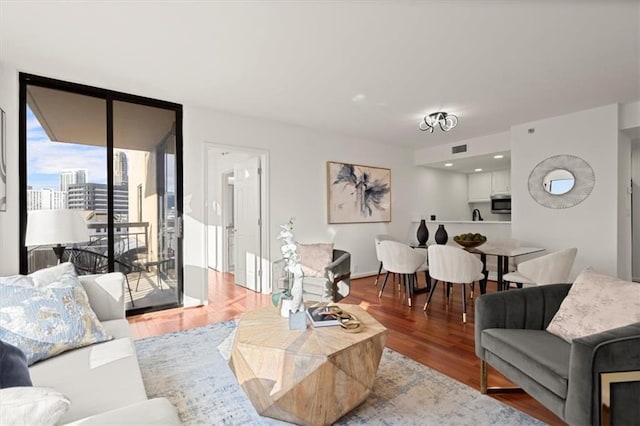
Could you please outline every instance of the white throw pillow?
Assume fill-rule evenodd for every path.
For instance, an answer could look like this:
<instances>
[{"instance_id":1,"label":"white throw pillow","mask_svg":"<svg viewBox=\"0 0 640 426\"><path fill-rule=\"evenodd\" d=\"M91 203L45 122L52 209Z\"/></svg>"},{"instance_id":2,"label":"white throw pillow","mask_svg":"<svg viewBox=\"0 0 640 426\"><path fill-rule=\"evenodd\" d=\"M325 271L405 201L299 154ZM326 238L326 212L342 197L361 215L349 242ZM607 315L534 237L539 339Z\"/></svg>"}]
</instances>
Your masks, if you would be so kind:
<instances>
[{"instance_id":1,"label":"white throw pillow","mask_svg":"<svg viewBox=\"0 0 640 426\"><path fill-rule=\"evenodd\" d=\"M8 388L0 389L0 422L1 426L22 425L57 425L62 417L68 410L70 406L70 400L60 393L50 388L32 387L12 387Z\"/></svg>"},{"instance_id":2,"label":"white throw pillow","mask_svg":"<svg viewBox=\"0 0 640 426\"><path fill-rule=\"evenodd\" d=\"M574 339L602 332L611 329L626 326L640 321L640 284L623 280L596 272L587 267L575 280L568 294L561 304L560 308L548 326L547 331L570 342Z\"/></svg>"},{"instance_id":3,"label":"white throw pillow","mask_svg":"<svg viewBox=\"0 0 640 426\"><path fill-rule=\"evenodd\" d=\"M298 252L300 255L300 262L304 275L308 277L325 277L325 269L333 260L333 243L319 243L317 244L298 244Z\"/></svg>"}]
</instances>

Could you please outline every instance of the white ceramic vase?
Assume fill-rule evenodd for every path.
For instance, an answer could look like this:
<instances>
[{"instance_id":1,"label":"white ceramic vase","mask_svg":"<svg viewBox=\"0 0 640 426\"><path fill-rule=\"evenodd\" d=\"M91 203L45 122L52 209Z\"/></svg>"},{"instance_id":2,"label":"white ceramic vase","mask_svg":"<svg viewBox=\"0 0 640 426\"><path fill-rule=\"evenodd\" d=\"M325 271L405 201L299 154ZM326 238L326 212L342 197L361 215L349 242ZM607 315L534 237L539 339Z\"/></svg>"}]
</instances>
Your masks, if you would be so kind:
<instances>
[{"instance_id":1,"label":"white ceramic vase","mask_svg":"<svg viewBox=\"0 0 640 426\"><path fill-rule=\"evenodd\" d=\"M293 305L293 300L291 299L281 299L281 305L280 312L281 316L287 318L289 317L289 313L292 309Z\"/></svg>"},{"instance_id":2,"label":"white ceramic vase","mask_svg":"<svg viewBox=\"0 0 640 426\"><path fill-rule=\"evenodd\" d=\"M292 301L292 306L291 310L294 312L299 312L304 311L303 295L303 291L302 274L296 274L293 281L293 285L291 289Z\"/></svg>"}]
</instances>

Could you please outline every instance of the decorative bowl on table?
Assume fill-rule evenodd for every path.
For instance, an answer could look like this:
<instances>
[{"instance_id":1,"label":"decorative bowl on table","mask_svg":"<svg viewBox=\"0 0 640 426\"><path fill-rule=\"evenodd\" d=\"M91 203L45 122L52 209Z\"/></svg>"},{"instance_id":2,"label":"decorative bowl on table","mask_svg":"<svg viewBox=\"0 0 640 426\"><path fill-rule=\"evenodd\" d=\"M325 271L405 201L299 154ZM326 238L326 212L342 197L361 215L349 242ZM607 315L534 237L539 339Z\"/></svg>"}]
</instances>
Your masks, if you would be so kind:
<instances>
[{"instance_id":1,"label":"decorative bowl on table","mask_svg":"<svg viewBox=\"0 0 640 426\"><path fill-rule=\"evenodd\" d=\"M486 242L486 236L482 235L478 233L468 233L464 234L461 234L453 237L453 240L458 244L466 248L474 248L480 246Z\"/></svg>"}]
</instances>

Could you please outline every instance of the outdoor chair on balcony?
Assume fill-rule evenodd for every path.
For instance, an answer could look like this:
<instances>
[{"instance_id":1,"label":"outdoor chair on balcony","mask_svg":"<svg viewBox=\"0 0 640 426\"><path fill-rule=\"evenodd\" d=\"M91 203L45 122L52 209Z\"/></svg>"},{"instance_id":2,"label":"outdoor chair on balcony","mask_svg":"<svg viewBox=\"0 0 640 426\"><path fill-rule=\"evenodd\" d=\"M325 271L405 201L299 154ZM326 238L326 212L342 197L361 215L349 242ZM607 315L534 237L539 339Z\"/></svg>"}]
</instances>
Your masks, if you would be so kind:
<instances>
[{"instance_id":1,"label":"outdoor chair on balcony","mask_svg":"<svg viewBox=\"0 0 640 426\"><path fill-rule=\"evenodd\" d=\"M102 253L80 248L66 248L63 254L62 261L66 261L70 262L75 266L76 270L79 275L99 274L108 273L108 257ZM128 274L135 272L142 273L144 269L139 265L132 262L130 263L126 261L126 257L114 258L114 272L120 272L124 274L127 287L131 300L131 305L135 306L129 281Z\"/></svg>"}]
</instances>

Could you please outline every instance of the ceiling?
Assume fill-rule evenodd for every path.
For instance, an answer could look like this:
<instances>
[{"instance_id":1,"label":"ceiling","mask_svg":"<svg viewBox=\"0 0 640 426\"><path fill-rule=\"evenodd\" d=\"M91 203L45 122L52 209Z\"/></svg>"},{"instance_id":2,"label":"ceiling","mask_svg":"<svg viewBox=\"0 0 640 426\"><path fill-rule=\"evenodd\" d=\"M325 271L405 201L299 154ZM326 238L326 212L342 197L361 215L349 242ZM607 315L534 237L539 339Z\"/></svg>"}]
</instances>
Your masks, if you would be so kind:
<instances>
[{"instance_id":1,"label":"ceiling","mask_svg":"<svg viewBox=\"0 0 640 426\"><path fill-rule=\"evenodd\" d=\"M0 1L0 59L22 71L184 104L278 121L342 135L414 149L505 131L512 125L617 102L624 103L640 99L640 0L616 0L420 1L399 0L368 2L347 1L179 2L152 1L108 2ZM460 125L446 134L437 129L433 134L417 130L422 115L439 109L458 115Z\"/></svg>"},{"instance_id":2,"label":"ceiling","mask_svg":"<svg viewBox=\"0 0 640 426\"><path fill-rule=\"evenodd\" d=\"M510 155L510 151L504 151L490 154L456 159L449 161L443 161L435 163L425 164L423 166L440 169L448 171L469 174L469 173L486 172L510 169L511 158ZM500 158L496 158L496 156L501 156Z\"/></svg>"},{"instance_id":3,"label":"ceiling","mask_svg":"<svg viewBox=\"0 0 640 426\"><path fill-rule=\"evenodd\" d=\"M99 146L106 146L106 103L104 99L36 86L29 85L27 91L27 104L34 113L50 140L60 142ZM153 152L173 131L175 116L174 111L121 101L113 101L113 111L114 147L117 148ZM164 147L165 152L173 152L175 145L171 143Z\"/></svg>"}]
</instances>

